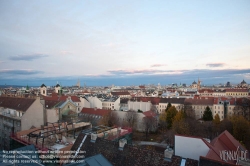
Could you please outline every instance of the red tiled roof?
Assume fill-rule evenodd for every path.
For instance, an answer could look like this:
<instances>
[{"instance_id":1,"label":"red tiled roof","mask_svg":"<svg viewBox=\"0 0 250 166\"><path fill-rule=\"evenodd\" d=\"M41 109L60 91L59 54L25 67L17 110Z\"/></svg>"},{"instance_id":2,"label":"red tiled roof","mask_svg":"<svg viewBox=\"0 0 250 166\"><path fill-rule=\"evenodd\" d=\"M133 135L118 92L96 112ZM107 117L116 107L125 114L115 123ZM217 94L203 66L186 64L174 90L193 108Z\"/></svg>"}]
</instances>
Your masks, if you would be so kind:
<instances>
[{"instance_id":1,"label":"red tiled roof","mask_svg":"<svg viewBox=\"0 0 250 166\"><path fill-rule=\"evenodd\" d=\"M45 108L48 108L49 109L53 107L62 101L47 100L45 100Z\"/></svg>"},{"instance_id":2,"label":"red tiled roof","mask_svg":"<svg viewBox=\"0 0 250 166\"><path fill-rule=\"evenodd\" d=\"M104 116L110 113L112 111L110 110L99 109L91 108L86 108L84 107L81 111L81 113L90 114Z\"/></svg>"},{"instance_id":3,"label":"red tiled roof","mask_svg":"<svg viewBox=\"0 0 250 166\"><path fill-rule=\"evenodd\" d=\"M149 101L154 105L158 105L160 101L161 98L155 97L136 97L132 99L136 101L149 102Z\"/></svg>"},{"instance_id":4,"label":"red tiled roof","mask_svg":"<svg viewBox=\"0 0 250 166\"><path fill-rule=\"evenodd\" d=\"M215 97L214 100L214 104L219 104L217 103L221 100L222 101L229 101L230 105L235 105L235 100L237 99L230 97Z\"/></svg>"},{"instance_id":5,"label":"red tiled roof","mask_svg":"<svg viewBox=\"0 0 250 166\"><path fill-rule=\"evenodd\" d=\"M61 101L66 101L68 97L69 96L64 96L52 95L54 96L49 97L51 96L45 96L43 97L45 101L46 100ZM76 96L70 96L72 101L75 102L81 102L79 98Z\"/></svg>"},{"instance_id":6,"label":"red tiled roof","mask_svg":"<svg viewBox=\"0 0 250 166\"><path fill-rule=\"evenodd\" d=\"M209 151L207 155L205 156L208 158L215 159L221 161L220 154L219 152L224 150L229 151L237 151L238 146L239 147L243 150L247 150L229 133L226 129L224 132L223 132L210 143L212 147ZM234 163L234 161L230 161L228 162Z\"/></svg>"},{"instance_id":7,"label":"red tiled roof","mask_svg":"<svg viewBox=\"0 0 250 166\"><path fill-rule=\"evenodd\" d=\"M156 113L150 110L142 113L144 114L144 115L149 117L152 116L150 117L155 117L156 115Z\"/></svg>"},{"instance_id":8,"label":"red tiled roof","mask_svg":"<svg viewBox=\"0 0 250 166\"><path fill-rule=\"evenodd\" d=\"M0 107L3 107L17 110L26 111L33 103L36 99L27 98L23 98L9 97L0 97Z\"/></svg>"}]
</instances>

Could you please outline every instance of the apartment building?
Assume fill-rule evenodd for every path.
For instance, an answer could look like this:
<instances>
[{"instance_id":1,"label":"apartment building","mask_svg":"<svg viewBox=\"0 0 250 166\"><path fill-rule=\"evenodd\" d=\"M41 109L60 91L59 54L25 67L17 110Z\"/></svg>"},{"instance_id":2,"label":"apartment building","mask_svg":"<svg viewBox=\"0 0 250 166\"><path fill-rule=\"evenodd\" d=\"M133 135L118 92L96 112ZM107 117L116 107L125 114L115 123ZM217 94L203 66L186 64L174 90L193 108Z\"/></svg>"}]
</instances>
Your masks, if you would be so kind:
<instances>
[{"instance_id":1,"label":"apartment building","mask_svg":"<svg viewBox=\"0 0 250 166\"><path fill-rule=\"evenodd\" d=\"M203 98L199 97L201 98L193 98L185 99L184 103L185 105L189 105L192 106L193 111L194 110L196 120L197 119L201 119L203 116L205 110L207 106L209 107L212 112L213 112L213 110L214 98ZM213 115L214 117L214 114Z\"/></svg>"},{"instance_id":2,"label":"apartment building","mask_svg":"<svg viewBox=\"0 0 250 166\"><path fill-rule=\"evenodd\" d=\"M249 94L249 90L248 89L236 88L234 89L226 89L226 96L239 97L247 97Z\"/></svg>"},{"instance_id":3,"label":"apartment building","mask_svg":"<svg viewBox=\"0 0 250 166\"><path fill-rule=\"evenodd\" d=\"M178 111L183 109L184 108L184 104L185 98L161 98L159 104L159 113L162 113L166 110L168 103L171 103L172 106L176 106L175 107Z\"/></svg>"},{"instance_id":4,"label":"apartment building","mask_svg":"<svg viewBox=\"0 0 250 166\"><path fill-rule=\"evenodd\" d=\"M8 150L10 147L10 141L9 137L11 133L29 129L34 126L36 127L44 124L43 117L43 106L40 101L40 98L24 98L10 97L0 96L0 148Z\"/></svg>"}]
</instances>

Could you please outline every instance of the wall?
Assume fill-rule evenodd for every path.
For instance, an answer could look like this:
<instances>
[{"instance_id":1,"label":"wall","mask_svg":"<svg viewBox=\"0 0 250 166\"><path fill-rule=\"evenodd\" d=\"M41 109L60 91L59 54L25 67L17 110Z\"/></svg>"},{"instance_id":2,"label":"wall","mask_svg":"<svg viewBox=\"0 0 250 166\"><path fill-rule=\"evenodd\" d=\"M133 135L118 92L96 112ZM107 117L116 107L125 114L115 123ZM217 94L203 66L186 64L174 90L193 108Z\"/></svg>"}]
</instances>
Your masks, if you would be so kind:
<instances>
[{"instance_id":1,"label":"wall","mask_svg":"<svg viewBox=\"0 0 250 166\"><path fill-rule=\"evenodd\" d=\"M50 109L46 109L47 113L47 122L49 122L53 123L58 121L59 119L59 112L54 108Z\"/></svg>"},{"instance_id":2,"label":"wall","mask_svg":"<svg viewBox=\"0 0 250 166\"><path fill-rule=\"evenodd\" d=\"M88 101L84 98L80 97L81 102L80 103L80 111L81 111L83 107L88 108L90 108L90 104L89 101Z\"/></svg>"},{"instance_id":3,"label":"wall","mask_svg":"<svg viewBox=\"0 0 250 166\"><path fill-rule=\"evenodd\" d=\"M142 113L137 113L137 117L138 117L137 121L137 125L136 130L141 131L145 130L144 129L143 121L143 117L144 117L146 116ZM121 123L126 124L126 115L127 111L114 111L117 115L119 119L118 119ZM123 125L122 127L124 127Z\"/></svg>"},{"instance_id":4,"label":"wall","mask_svg":"<svg viewBox=\"0 0 250 166\"><path fill-rule=\"evenodd\" d=\"M151 108L151 104L152 106L151 102L140 102L134 101L136 102L128 101L128 109L131 110L129 109L133 110L138 111L138 109L139 109L144 112L149 111Z\"/></svg>"},{"instance_id":5,"label":"wall","mask_svg":"<svg viewBox=\"0 0 250 166\"><path fill-rule=\"evenodd\" d=\"M201 138L196 138L180 136L175 135L175 155L185 158L190 158L195 160L199 160L199 157L202 156L206 156L209 150L209 147L205 144Z\"/></svg>"},{"instance_id":6,"label":"wall","mask_svg":"<svg viewBox=\"0 0 250 166\"><path fill-rule=\"evenodd\" d=\"M34 102L27 110L24 114L21 119L21 130L26 130L31 128L31 126L40 127L42 124L43 126L43 106L40 102L40 98L37 98Z\"/></svg>"},{"instance_id":7,"label":"wall","mask_svg":"<svg viewBox=\"0 0 250 166\"><path fill-rule=\"evenodd\" d=\"M87 98L90 104L90 108L96 108L94 107L101 109L102 109L102 103L97 97L93 97L91 96Z\"/></svg>"}]
</instances>

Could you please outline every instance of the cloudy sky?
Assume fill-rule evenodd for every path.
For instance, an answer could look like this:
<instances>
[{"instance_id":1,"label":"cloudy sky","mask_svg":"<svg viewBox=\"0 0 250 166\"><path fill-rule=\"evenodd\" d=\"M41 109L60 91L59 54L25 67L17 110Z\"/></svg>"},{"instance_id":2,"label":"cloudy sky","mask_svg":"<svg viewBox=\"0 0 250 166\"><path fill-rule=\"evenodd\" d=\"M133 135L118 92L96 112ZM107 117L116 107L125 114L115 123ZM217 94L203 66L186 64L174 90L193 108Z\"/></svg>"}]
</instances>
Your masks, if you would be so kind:
<instances>
[{"instance_id":1,"label":"cloudy sky","mask_svg":"<svg viewBox=\"0 0 250 166\"><path fill-rule=\"evenodd\" d=\"M64 85L74 85L80 79L82 86L84 82L88 85L131 85L159 83L163 85L173 83L183 83L190 84L199 77L204 85L230 82L239 83L244 79L250 84L250 0L179 1L164 0L160 1L137 1L97 0L93 1L75 0L70 1L42 0L38 1L28 0L15 1L0 0L0 85L6 84L25 85L40 85L44 83L48 85L55 85L57 81Z\"/></svg>"}]
</instances>

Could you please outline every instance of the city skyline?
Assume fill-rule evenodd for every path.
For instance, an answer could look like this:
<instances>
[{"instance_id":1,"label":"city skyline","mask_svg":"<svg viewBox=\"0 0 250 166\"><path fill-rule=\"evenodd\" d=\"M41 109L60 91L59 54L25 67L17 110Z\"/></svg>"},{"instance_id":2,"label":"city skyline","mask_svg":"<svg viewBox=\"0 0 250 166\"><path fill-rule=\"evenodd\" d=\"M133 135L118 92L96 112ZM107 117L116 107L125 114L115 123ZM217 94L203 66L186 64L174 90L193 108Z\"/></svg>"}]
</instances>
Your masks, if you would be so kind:
<instances>
[{"instance_id":1,"label":"city skyline","mask_svg":"<svg viewBox=\"0 0 250 166\"><path fill-rule=\"evenodd\" d=\"M0 1L0 8L0 85L39 85L43 83L53 85L58 81L66 86L76 84L77 80L88 85L119 85L160 84L183 83L190 84L200 78L205 85L230 82L235 84L240 82L244 79L248 84L250 80L250 69L249 65L250 57L250 20L249 1L211 1L207 2L193 1L184 2L180 1L135 1L94 1Z\"/></svg>"}]
</instances>

